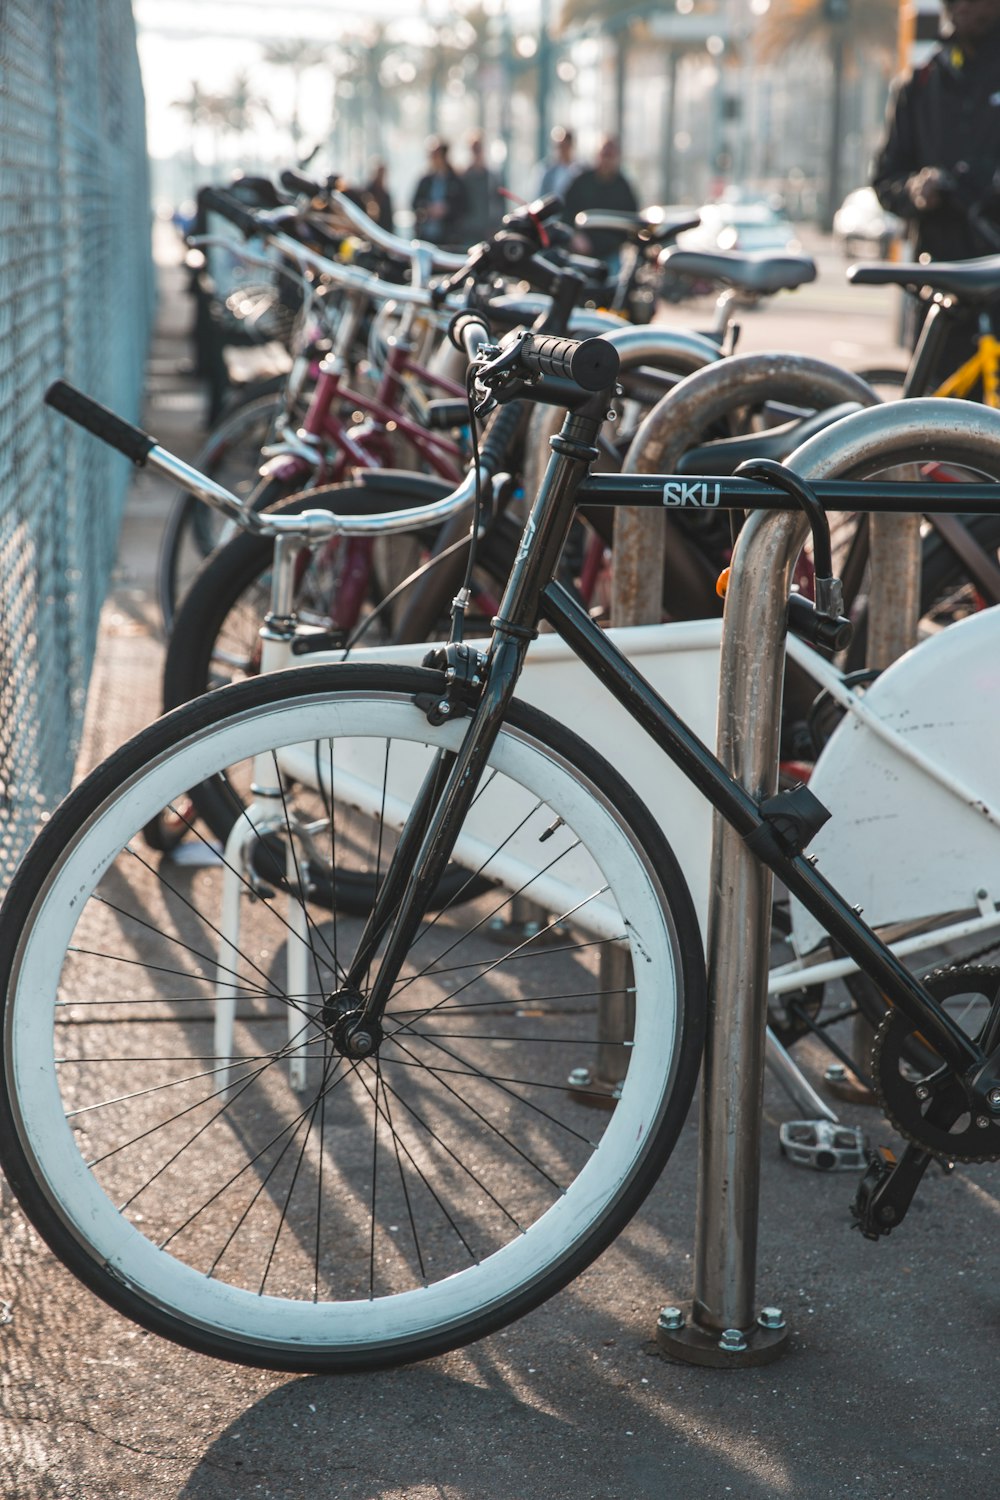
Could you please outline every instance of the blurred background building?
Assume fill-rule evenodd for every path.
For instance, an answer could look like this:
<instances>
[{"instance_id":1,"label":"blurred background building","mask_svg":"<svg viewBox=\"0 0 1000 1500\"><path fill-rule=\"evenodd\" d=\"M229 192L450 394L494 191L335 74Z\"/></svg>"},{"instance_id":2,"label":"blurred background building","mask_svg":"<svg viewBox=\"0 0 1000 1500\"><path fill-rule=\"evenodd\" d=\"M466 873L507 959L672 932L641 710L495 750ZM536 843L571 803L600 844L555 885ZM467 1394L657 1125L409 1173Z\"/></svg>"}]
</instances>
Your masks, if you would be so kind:
<instances>
[{"instance_id":1,"label":"blurred background building","mask_svg":"<svg viewBox=\"0 0 1000 1500\"><path fill-rule=\"evenodd\" d=\"M150 115L155 194L163 202L177 203L208 177L223 178L232 170L265 171L308 158L316 172L364 180L373 156L386 159L396 204L405 205L424 161L424 139L434 133L452 141L455 165L463 165L465 137L474 129L486 131L492 164L514 192L531 197L553 124L573 129L579 158L591 159L605 133L621 138L624 167L642 201L701 203L725 187L781 195L791 214L828 224L844 193L862 183L882 119L888 82L900 58L900 0L411 0L373 0L359 8L340 0L300 0L278 7L265 0L134 0Z\"/></svg>"}]
</instances>

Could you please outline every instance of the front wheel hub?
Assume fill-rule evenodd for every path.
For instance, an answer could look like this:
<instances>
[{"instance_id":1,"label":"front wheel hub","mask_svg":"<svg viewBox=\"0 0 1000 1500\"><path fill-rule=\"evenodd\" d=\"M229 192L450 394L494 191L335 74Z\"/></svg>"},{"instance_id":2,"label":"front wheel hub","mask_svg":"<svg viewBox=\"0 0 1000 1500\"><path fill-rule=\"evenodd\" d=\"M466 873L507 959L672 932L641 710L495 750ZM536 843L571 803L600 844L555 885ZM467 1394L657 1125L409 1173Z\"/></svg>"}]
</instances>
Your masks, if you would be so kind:
<instances>
[{"instance_id":1,"label":"front wheel hub","mask_svg":"<svg viewBox=\"0 0 1000 1500\"><path fill-rule=\"evenodd\" d=\"M352 989L345 989L331 995L324 1004L323 1019L328 1028L335 1047L344 1057L361 1060L377 1053L383 1034L381 1025L376 1019L364 1017L361 992Z\"/></svg>"}]
</instances>

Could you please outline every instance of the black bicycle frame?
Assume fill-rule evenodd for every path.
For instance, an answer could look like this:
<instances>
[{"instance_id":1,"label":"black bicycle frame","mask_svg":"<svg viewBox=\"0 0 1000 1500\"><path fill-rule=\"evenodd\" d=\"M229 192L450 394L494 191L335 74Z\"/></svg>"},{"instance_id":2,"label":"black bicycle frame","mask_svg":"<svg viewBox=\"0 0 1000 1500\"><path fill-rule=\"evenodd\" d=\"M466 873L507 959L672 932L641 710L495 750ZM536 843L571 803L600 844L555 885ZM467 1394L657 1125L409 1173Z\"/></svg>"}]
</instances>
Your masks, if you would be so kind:
<instances>
[{"instance_id":1,"label":"black bicycle frame","mask_svg":"<svg viewBox=\"0 0 1000 1500\"><path fill-rule=\"evenodd\" d=\"M821 924L841 948L933 1046L951 1070L969 1079L980 1098L998 1085L996 1060L969 1038L816 868L809 855L785 852L754 797L742 787L553 576L576 505L705 505L726 509L796 509L788 494L761 482L738 478L693 480L679 476L611 475L586 478L600 417L583 408L566 419L529 518L494 628L482 695L445 777L430 774L407 823L425 830L417 860L404 871L391 866L383 891L406 892L394 915L380 899L367 927L369 938L388 930L388 943L374 987L358 1012L377 1022L423 913L422 903L436 885L447 863L513 692L539 617L543 616L649 736ZM902 483L868 484L828 481L811 486L830 509L911 512L914 507L913 486ZM954 507L981 512L1000 511L1000 485L920 485L920 509ZM374 952L370 945L355 970L357 980ZM604 414L605 400L587 403Z\"/></svg>"}]
</instances>

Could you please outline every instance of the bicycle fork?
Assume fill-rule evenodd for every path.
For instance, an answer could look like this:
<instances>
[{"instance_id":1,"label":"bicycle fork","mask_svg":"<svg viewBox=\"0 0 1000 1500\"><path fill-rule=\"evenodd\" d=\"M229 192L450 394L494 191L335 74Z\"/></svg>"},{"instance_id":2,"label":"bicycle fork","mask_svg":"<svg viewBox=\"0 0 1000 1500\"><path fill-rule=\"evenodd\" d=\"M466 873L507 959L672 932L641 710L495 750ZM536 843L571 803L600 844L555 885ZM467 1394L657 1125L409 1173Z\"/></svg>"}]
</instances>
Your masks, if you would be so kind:
<instances>
[{"instance_id":1,"label":"bicycle fork","mask_svg":"<svg viewBox=\"0 0 1000 1500\"><path fill-rule=\"evenodd\" d=\"M607 396L590 400L582 410L568 416L559 435L552 439L553 455L523 533L522 541L496 618L490 649L472 686L478 694L462 744L456 751L440 751L417 794L342 987L327 1000L326 1019L338 1048L347 1056L360 1059L377 1050L384 1011L430 900L453 853L465 817L475 797L523 665L543 589L552 577L573 519L575 490L598 454L594 442L607 407ZM446 696L427 706L428 718L436 724L468 711L468 704L454 688L457 678L452 674ZM365 993L368 976L381 944L385 944L375 977Z\"/></svg>"}]
</instances>

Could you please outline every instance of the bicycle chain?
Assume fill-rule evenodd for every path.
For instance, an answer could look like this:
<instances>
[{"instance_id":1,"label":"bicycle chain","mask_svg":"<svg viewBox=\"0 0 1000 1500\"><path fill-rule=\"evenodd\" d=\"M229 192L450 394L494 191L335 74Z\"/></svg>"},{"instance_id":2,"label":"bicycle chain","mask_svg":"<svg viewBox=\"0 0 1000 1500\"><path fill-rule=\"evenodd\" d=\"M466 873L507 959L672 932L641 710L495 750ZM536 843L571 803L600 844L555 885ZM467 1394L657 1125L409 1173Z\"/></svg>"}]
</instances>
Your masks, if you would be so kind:
<instances>
[{"instance_id":1,"label":"bicycle chain","mask_svg":"<svg viewBox=\"0 0 1000 1500\"><path fill-rule=\"evenodd\" d=\"M972 1115L961 1083L943 1067L921 1076L904 1077L903 1044L917 1029L896 1010L890 1010L877 1029L872 1055L872 1070L877 1096L888 1121L907 1142L941 1160L983 1163L1000 1159L1000 1119L983 1114ZM952 998L954 982L967 973L971 982L969 992L997 996L1000 991L1000 967L961 964L929 974L921 981L937 1000ZM939 1114L952 1120L951 1127L942 1126L930 1116ZM954 1128L964 1116L969 1121L962 1131ZM949 994L939 993L947 987Z\"/></svg>"}]
</instances>

